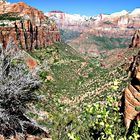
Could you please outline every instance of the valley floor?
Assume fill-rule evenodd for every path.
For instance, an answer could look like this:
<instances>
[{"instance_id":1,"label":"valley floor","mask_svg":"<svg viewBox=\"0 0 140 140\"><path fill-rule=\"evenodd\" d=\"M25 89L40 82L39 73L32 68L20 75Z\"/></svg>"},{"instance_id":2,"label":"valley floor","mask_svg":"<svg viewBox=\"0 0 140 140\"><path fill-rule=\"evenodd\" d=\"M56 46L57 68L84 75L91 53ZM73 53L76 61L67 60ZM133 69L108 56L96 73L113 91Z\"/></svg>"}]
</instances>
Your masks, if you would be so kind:
<instances>
[{"instance_id":1,"label":"valley floor","mask_svg":"<svg viewBox=\"0 0 140 140\"><path fill-rule=\"evenodd\" d=\"M53 140L81 140L104 139L108 139L112 140L116 139L125 140L126 138L125 132L126 132L123 122L123 116L120 110L118 105L122 95L124 89L129 81L123 81L127 76L126 70L128 69L129 59L120 58L120 61L112 62L112 67L105 68L101 67L100 60L93 58L86 58L77 52L69 46L61 43L57 43L52 46L45 49L36 50L32 53L30 55L39 61L42 66L42 68L39 74L41 79L43 80L43 87L37 92L41 97L41 101L35 105L36 111L31 116L37 120L39 124L50 129ZM137 126L136 124L130 135L127 136L127 139L134 139L139 136ZM137 50L129 49L131 50L123 52L125 58L130 58L132 54L137 54ZM39 117L39 112L47 116L46 119ZM105 64L111 58L105 58ZM47 64L44 63L47 61Z\"/></svg>"}]
</instances>

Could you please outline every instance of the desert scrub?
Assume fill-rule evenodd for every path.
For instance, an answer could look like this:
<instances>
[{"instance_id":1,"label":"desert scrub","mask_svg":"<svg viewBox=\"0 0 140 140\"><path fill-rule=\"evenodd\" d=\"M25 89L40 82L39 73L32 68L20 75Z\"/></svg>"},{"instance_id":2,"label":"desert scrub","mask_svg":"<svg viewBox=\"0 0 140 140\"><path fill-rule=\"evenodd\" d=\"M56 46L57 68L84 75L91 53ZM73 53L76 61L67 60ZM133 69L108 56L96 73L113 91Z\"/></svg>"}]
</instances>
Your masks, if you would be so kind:
<instances>
[{"instance_id":1,"label":"desert scrub","mask_svg":"<svg viewBox=\"0 0 140 140\"><path fill-rule=\"evenodd\" d=\"M106 69L101 67L100 66L100 60L92 58L86 59L72 48L65 44L57 43L52 46L53 48L49 48L37 50L32 54L36 58L40 58L41 55L40 63L53 57L54 51L59 57L58 61L53 63L48 62L49 69L47 72L52 75L54 80L45 82L45 78L47 74L42 68L43 72L42 76L43 83L43 87L39 90L39 94L44 97L42 102L35 105L38 109L42 109L49 113L48 120L43 120L39 123L45 126L50 129L52 136L53 140L88 140L97 139L124 140L133 138L138 136L138 131L133 128L132 132L126 136L125 135L126 132L123 123L123 119L122 115L119 110L118 103L119 102L124 88L127 86L128 82L123 81L127 74L125 70L119 65L121 64L116 64L116 67ZM137 123L134 128L138 128Z\"/></svg>"},{"instance_id":2,"label":"desert scrub","mask_svg":"<svg viewBox=\"0 0 140 140\"><path fill-rule=\"evenodd\" d=\"M140 138L139 131L139 126L140 122L136 123L132 131L126 135L126 130L123 123L122 117L123 117L118 106L118 100L116 97L108 96L106 100L104 101L99 101L95 103L91 104L85 103L82 108L79 112L72 110L71 111L66 113L62 112L61 113L56 112L51 115L50 116L52 131L53 135L53 139L70 140L97 140L95 139L102 140L108 140L106 139L113 140L137 140Z\"/></svg>"},{"instance_id":3,"label":"desert scrub","mask_svg":"<svg viewBox=\"0 0 140 140\"><path fill-rule=\"evenodd\" d=\"M119 113L119 109L117 105L115 104L117 99L113 97L109 96L106 101L98 102L91 104L89 104L85 103L79 113L73 110L69 111L71 112L60 113L56 112L51 115L50 118L52 124L51 125L52 127L53 139L70 140L86 140L105 139L109 139L111 140L123 138L123 137L125 133L125 129L122 124L122 118L121 120L122 115L123 114Z\"/></svg>"},{"instance_id":4,"label":"desert scrub","mask_svg":"<svg viewBox=\"0 0 140 140\"><path fill-rule=\"evenodd\" d=\"M128 45L125 43L129 41L127 38L118 38L103 36L104 37L96 36L89 36L88 41L94 43L96 43L99 47L101 50L108 49L106 50L111 50L117 48L126 48Z\"/></svg>"},{"instance_id":5,"label":"desert scrub","mask_svg":"<svg viewBox=\"0 0 140 140\"><path fill-rule=\"evenodd\" d=\"M80 32L76 31L74 31L66 29L65 30L61 29L60 32L62 39L62 41L66 42L74 39L79 37L80 36Z\"/></svg>"}]
</instances>

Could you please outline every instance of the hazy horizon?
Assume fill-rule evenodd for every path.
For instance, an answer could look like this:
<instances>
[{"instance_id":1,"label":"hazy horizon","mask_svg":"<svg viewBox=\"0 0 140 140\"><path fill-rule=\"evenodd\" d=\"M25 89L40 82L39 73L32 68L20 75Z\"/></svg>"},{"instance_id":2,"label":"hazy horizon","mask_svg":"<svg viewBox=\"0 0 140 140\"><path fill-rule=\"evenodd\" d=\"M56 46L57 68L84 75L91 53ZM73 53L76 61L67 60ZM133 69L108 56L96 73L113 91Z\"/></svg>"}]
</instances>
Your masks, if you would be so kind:
<instances>
[{"instance_id":1,"label":"hazy horizon","mask_svg":"<svg viewBox=\"0 0 140 140\"><path fill-rule=\"evenodd\" d=\"M23 3L24 2L40 10L41 10L46 13L47 12L57 10L62 11L66 13L73 14L78 14L88 16L95 16L102 13L105 14L110 14L115 12L119 12L120 11L125 10L129 12L134 10L136 8L140 7L140 2L137 0L130 1L130 0L120 0L116 1L112 0L105 1L107 0L101 0L95 1L89 0L83 1L85 0L76 0L78 1L72 0L67 1L65 0L61 0L55 1L51 0L22 0ZM21 0L7 0L12 3L16 2L20 2Z\"/></svg>"}]
</instances>

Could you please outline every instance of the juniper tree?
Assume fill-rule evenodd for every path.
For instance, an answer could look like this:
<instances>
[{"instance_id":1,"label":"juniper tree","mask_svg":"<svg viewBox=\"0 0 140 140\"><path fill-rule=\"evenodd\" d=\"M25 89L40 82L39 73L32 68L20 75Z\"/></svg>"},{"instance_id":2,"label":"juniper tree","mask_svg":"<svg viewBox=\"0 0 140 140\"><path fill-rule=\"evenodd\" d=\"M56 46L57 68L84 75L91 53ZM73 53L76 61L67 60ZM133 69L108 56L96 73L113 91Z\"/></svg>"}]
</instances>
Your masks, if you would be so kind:
<instances>
[{"instance_id":1,"label":"juniper tree","mask_svg":"<svg viewBox=\"0 0 140 140\"><path fill-rule=\"evenodd\" d=\"M13 56L11 55L12 49L8 49L10 48L8 47L4 50L1 46L0 51L0 134L6 136L4 137L8 137L12 135L14 136L18 134L21 134L25 136L27 134L31 134L35 135L36 134L42 134L48 137L48 133L34 123L26 116L26 112L28 109L28 103L30 103L36 100L37 100L37 95L35 94L35 90L39 88L40 84L40 83L37 79L33 78L31 74L28 72L24 71L28 68L23 64L19 64L13 65L12 62L12 58Z\"/></svg>"}]
</instances>

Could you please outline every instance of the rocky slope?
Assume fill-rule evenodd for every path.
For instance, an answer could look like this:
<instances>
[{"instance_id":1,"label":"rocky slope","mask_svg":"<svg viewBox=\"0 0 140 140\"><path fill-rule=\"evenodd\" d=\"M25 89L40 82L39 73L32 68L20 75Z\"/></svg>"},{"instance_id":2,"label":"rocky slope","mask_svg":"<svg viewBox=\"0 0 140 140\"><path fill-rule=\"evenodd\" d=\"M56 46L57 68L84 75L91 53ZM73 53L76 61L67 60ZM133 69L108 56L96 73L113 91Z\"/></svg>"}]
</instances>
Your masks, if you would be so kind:
<instances>
[{"instance_id":1,"label":"rocky slope","mask_svg":"<svg viewBox=\"0 0 140 140\"><path fill-rule=\"evenodd\" d=\"M110 15L101 14L97 16L88 17L86 16L81 16L77 14L72 15L58 11L52 11L48 13L46 13L46 15L56 20L59 25L60 28L65 29L65 28L68 29L79 30L79 28L85 31L92 32L95 34L99 35L98 31L99 32L111 32L111 30L113 35L114 33L114 32L121 31L123 36L124 31L126 31L126 36L128 33L132 34L131 29L136 28L134 29L138 29L140 26L140 9L138 8L131 12L130 13L124 10L123 11L114 13ZM113 31L112 30L113 28ZM96 31L98 32L95 32Z\"/></svg>"},{"instance_id":2,"label":"rocky slope","mask_svg":"<svg viewBox=\"0 0 140 140\"><path fill-rule=\"evenodd\" d=\"M132 42L130 46L131 47L136 48L134 47L139 48L140 48L140 30L137 30L134 35L132 39Z\"/></svg>"},{"instance_id":3,"label":"rocky slope","mask_svg":"<svg viewBox=\"0 0 140 140\"><path fill-rule=\"evenodd\" d=\"M120 100L123 90L126 86L128 82L123 80L127 77L126 69L122 68L128 63L128 68L131 62L130 58L138 52L138 49L131 49L114 51L114 55L110 55L108 59L103 59L107 68L108 69L101 67L100 59L87 59L70 47L65 44L60 44L56 43L52 47L40 50L36 50L32 53L32 57L39 59L40 63L44 63L46 58L50 67L48 70L42 69L40 76L44 81L44 85L40 91L40 95L44 95L42 102L38 104L39 110L43 109L47 112L49 117L47 122L43 119L36 118L40 121L40 123L50 127L52 135L52 139L62 139L67 140L71 138L72 136L76 139L97 139L98 136L102 140L102 137L103 132L106 140L111 134L114 136L113 138L119 139L125 135L125 130L123 124L122 114L119 114L118 102ZM48 80L47 76L53 77ZM97 132L102 133L101 135L97 135ZM93 115L96 121L93 121ZM90 130L93 126L93 131ZM129 136L125 139L129 139ZM105 132L102 131L104 128ZM140 133L134 132L135 134Z\"/></svg>"},{"instance_id":4,"label":"rocky slope","mask_svg":"<svg viewBox=\"0 0 140 140\"><path fill-rule=\"evenodd\" d=\"M95 26L95 31L92 27L89 31L96 35L106 35L116 37L122 37L129 38L133 35L134 31L140 28L140 9L135 9L135 10L129 13L126 11L125 10L117 13L114 13L110 15L104 15L102 14L96 17L96 20L92 22L92 26Z\"/></svg>"},{"instance_id":5,"label":"rocky slope","mask_svg":"<svg viewBox=\"0 0 140 140\"><path fill-rule=\"evenodd\" d=\"M134 31L140 28L140 8L138 8L130 12L130 13L124 10L123 11L114 13L110 15L102 14L95 16L90 17L77 15L77 14L72 15L58 11L52 11L48 13L45 14L57 21L57 23L61 29L67 29L79 31L82 33L90 33L97 36L107 36L105 35L112 37L129 37L133 35Z\"/></svg>"},{"instance_id":6,"label":"rocky slope","mask_svg":"<svg viewBox=\"0 0 140 140\"><path fill-rule=\"evenodd\" d=\"M85 30L86 26L88 26L89 22L89 17L83 16L78 15L80 14L73 14L75 15L65 13L61 11L51 11L51 12L44 14L47 16L55 20L57 24L60 29L67 29L79 31L79 29L81 30Z\"/></svg>"},{"instance_id":7,"label":"rocky slope","mask_svg":"<svg viewBox=\"0 0 140 140\"><path fill-rule=\"evenodd\" d=\"M2 43L4 48L10 42L15 43L13 44L17 47L21 46L20 47L25 49L30 50L34 48L46 46L52 44L53 42L60 41L60 34L56 26L55 22L54 22L44 15L43 12L40 11L22 2L16 3L11 4L4 1L0 1L0 35L1 33L0 39L0 43Z\"/></svg>"},{"instance_id":8,"label":"rocky slope","mask_svg":"<svg viewBox=\"0 0 140 140\"><path fill-rule=\"evenodd\" d=\"M62 39L72 46L81 52L85 54L87 54L91 56L99 56L102 50L104 51L102 52L115 48L123 48L127 47L131 42L130 41L132 37L136 30L140 28L140 9L135 9L134 11L130 12L130 13L124 10L120 12L114 13L110 15L101 14L97 16L93 17L89 17L77 15L72 15L58 11L52 11L46 14L49 17L55 20L59 26L59 28L63 30L62 35ZM70 33L69 37L70 36L69 38L65 38L65 36L63 35Z\"/></svg>"}]
</instances>

